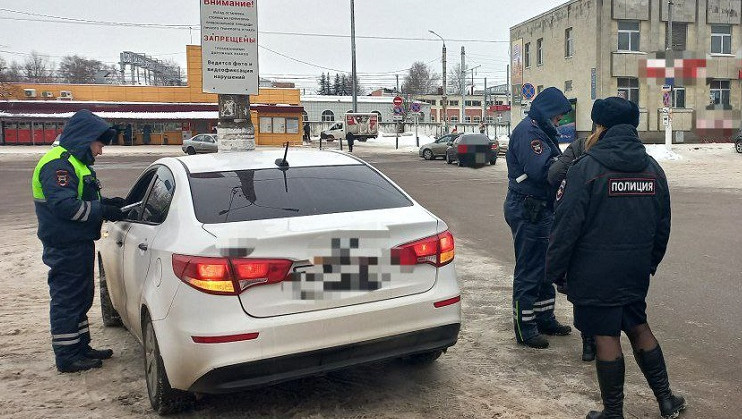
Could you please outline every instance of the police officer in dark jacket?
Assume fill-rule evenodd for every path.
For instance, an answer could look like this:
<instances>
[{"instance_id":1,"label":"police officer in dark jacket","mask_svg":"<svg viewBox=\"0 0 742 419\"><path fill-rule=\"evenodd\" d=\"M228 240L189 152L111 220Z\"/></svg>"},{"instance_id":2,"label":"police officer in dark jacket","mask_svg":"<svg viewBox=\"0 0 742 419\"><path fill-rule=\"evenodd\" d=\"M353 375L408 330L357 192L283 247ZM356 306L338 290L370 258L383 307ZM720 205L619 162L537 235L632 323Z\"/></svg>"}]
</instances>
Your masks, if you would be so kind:
<instances>
[{"instance_id":1,"label":"police officer in dark jacket","mask_svg":"<svg viewBox=\"0 0 742 419\"><path fill-rule=\"evenodd\" d=\"M596 367L604 408L602 412L590 412L587 419L608 418L623 418L623 392L625 365L620 343L620 334L623 330L630 339L635 358L657 399L662 417L674 417L685 408L685 401L671 392L662 350L647 323L645 298L648 290L650 275L654 275L665 253L670 233L670 198L665 174L657 162L649 156L637 134L639 111L637 105L622 98L614 97L594 102L592 117L601 136L568 171L566 180L557 193L558 203L547 258L547 277L552 281L566 276L568 287L568 299L574 304L574 324L583 334L595 336L597 351Z\"/></svg>"},{"instance_id":2,"label":"police officer in dark jacket","mask_svg":"<svg viewBox=\"0 0 742 419\"><path fill-rule=\"evenodd\" d=\"M520 122L513 131L506 156L509 182L508 192L504 205L505 219L512 231L516 261L513 286L513 309L515 336L518 343L540 349L548 347L548 341L543 335L568 335L572 328L558 323L554 316L555 294L553 283L546 281L544 270L548 237L553 217L553 190L547 182L548 169L561 152L558 143L556 125L563 115L571 111L571 105L560 89L549 87L540 93L532 103L527 117Z\"/></svg>"},{"instance_id":3,"label":"police officer in dark jacket","mask_svg":"<svg viewBox=\"0 0 742 419\"><path fill-rule=\"evenodd\" d=\"M91 347L87 312L92 306L94 295L94 241L100 238L102 220L118 221L125 218L120 208L125 203L122 198L103 199L100 194L100 184L92 167L96 156L102 153L103 146L109 144L118 133L106 123L86 109L76 112L66 125L60 139L60 145L53 148L42 157L34 171L32 182L32 190L38 222L38 235L43 245L43 262L50 267L48 278L51 299L50 312L52 343L57 367L60 372L73 372L100 367L103 359L111 358L113 352L109 349L97 350Z\"/></svg>"}]
</instances>

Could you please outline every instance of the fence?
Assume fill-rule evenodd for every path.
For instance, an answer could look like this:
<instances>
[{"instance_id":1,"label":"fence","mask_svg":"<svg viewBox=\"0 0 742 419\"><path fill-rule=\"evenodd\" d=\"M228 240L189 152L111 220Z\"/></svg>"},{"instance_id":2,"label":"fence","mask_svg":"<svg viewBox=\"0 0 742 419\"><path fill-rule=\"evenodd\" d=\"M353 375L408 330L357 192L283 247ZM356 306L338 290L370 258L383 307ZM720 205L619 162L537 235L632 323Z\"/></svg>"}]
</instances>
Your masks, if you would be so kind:
<instances>
[{"instance_id":1,"label":"fence","mask_svg":"<svg viewBox=\"0 0 742 419\"><path fill-rule=\"evenodd\" d=\"M415 123L408 123L383 122L379 124L379 131L386 135L391 135L397 132L415 132ZM419 135L424 136L437 137L443 134L443 128L441 123L417 123L417 131ZM487 135L495 138L500 136L509 134L509 127L507 123L502 124L489 124L485 125ZM458 123L449 125L449 131L456 127L459 133L479 133L480 123ZM328 129L338 121L332 122L309 122L312 137L318 137L321 132Z\"/></svg>"}]
</instances>

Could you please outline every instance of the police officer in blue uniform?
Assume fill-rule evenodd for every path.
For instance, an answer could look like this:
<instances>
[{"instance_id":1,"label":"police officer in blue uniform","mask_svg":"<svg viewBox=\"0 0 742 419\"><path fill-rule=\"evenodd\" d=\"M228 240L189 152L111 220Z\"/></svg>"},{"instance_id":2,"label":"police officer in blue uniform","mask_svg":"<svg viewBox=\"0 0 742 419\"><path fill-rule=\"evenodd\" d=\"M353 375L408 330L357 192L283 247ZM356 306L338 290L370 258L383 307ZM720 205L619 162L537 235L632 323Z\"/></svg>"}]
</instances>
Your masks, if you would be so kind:
<instances>
[{"instance_id":1,"label":"police officer in blue uniform","mask_svg":"<svg viewBox=\"0 0 742 419\"><path fill-rule=\"evenodd\" d=\"M553 190L548 183L547 174L550 166L560 154L556 125L561 118L572 110L571 104L561 91L554 87L549 87L538 94L532 103L527 116L513 130L506 155L509 183L504 208L505 219L512 231L516 261L513 286L513 312L516 340L520 344L539 349L547 348L550 342L542 335L568 335L571 331L570 327L559 323L554 317L555 293L553 284L545 279L545 257L553 216Z\"/></svg>"},{"instance_id":2,"label":"police officer in blue uniform","mask_svg":"<svg viewBox=\"0 0 742 419\"><path fill-rule=\"evenodd\" d=\"M91 347L87 312L91 308L94 297L94 240L99 240L102 220L118 221L125 217L120 208L124 205L124 198L105 199L100 196L100 184L92 167L96 156L102 154L102 148L113 140L118 133L104 121L86 109L75 113L66 125L60 139L60 144L45 154L35 168L32 180L32 190L38 222L38 236L43 245L43 262L50 267L48 278L51 299L50 312L52 343L57 369L61 372L74 372L102 366L102 359L110 358L113 353L111 349L96 350Z\"/></svg>"},{"instance_id":3,"label":"police officer in blue uniform","mask_svg":"<svg viewBox=\"0 0 742 419\"><path fill-rule=\"evenodd\" d=\"M647 322L646 299L650 280L664 256L669 238L671 214L669 189L663 169L646 151L636 131L639 121L639 110L636 104L616 96L594 102L592 116L597 128L583 154L569 170L556 195L558 200L552 235L547 254L547 278L553 281L566 276L568 299L574 304L574 325L586 335L595 336L597 352L596 369L604 408L603 412L591 411L587 419L606 419L623 418L625 364L620 339L622 330L628 336L637 362L656 397L662 418L675 418L686 406L684 398L675 395L671 392L663 353Z\"/></svg>"}]
</instances>

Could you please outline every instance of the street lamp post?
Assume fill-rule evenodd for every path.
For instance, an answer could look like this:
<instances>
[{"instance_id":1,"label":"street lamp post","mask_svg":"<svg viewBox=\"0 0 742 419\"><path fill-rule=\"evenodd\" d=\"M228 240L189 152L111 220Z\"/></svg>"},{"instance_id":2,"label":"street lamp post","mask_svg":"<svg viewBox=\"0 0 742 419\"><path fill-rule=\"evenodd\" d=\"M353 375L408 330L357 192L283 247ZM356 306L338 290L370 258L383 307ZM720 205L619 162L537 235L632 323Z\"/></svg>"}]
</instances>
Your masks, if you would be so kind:
<instances>
[{"instance_id":1,"label":"street lamp post","mask_svg":"<svg viewBox=\"0 0 742 419\"><path fill-rule=\"evenodd\" d=\"M443 124L443 129L444 133L448 131L447 104L447 91L446 58L446 49L445 40L439 35L435 31L429 30L430 33L436 36L441 39L443 43L442 50L442 76L443 92L442 102Z\"/></svg>"},{"instance_id":2,"label":"street lamp post","mask_svg":"<svg viewBox=\"0 0 742 419\"><path fill-rule=\"evenodd\" d=\"M356 58L355 26L354 0L351 0L351 38L352 60L352 106L353 112L358 112L357 103L357 81Z\"/></svg>"}]
</instances>

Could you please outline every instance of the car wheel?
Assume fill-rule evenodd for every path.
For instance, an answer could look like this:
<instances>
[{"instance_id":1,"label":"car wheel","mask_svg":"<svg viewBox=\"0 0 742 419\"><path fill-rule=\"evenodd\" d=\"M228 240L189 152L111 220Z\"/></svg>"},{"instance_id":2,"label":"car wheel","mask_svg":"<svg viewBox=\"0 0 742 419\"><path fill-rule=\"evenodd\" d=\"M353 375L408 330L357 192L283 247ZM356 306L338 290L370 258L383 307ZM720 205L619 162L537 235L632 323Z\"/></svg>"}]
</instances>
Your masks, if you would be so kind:
<instances>
[{"instance_id":1,"label":"car wheel","mask_svg":"<svg viewBox=\"0 0 742 419\"><path fill-rule=\"evenodd\" d=\"M326 140L329 142L330 142L334 141L335 137L331 135L327 135L329 136L326 136Z\"/></svg>"},{"instance_id":2,"label":"car wheel","mask_svg":"<svg viewBox=\"0 0 742 419\"><path fill-rule=\"evenodd\" d=\"M100 300L103 324L107 327L121 327L123 324L119 314L115 309L110 299L107 287L107 283L101 260L98 258L99 274Z\"/></svg>"},{"instance_id":3,"label":"car wheel","mask_svg":"<svg viewBox=\"0 0 742 419\"><path fill-rule=\"evenodd\" d=\"M190 155L195 155L196 153L195 149L192 147L188 147L186 151L187 154Z\"/></svg>"},{"instance_id":4,"label":"car wheel","mask_svg":"<svg viewBox=\"0 0 742 419\"><path fill-rule=\"evenodd\" d=\"M431 150L429 149L427 149L423 151L423 158L426 160L432 160L433 158L433 154Z\"/></svg>"},{"instance_id":5,"label":"car wheel","mask_svg":"<svg viewBox=\"0 0 742 419\"><path fill-rule=\"evenodd\" d=\"M427 352L411 355L407 357L403 358L403 361L409 364L414 365L427 365L432 363L438 359L442 355L443 351L441 350L434 350L436 351Z\"/></svg>"},{"instance_id":6,"label":"car wheel","mask_svg":"<svg viewBox=\"0 0 742 419\"><path fill-rule=\"evenodd\" d=\"M742 139L741 141L737 141L735 144L735 148L738 153L742 153Z\"/></svg>"},{"instance_id":7,"label":"car wheel","mask_svg":"<svg viewBox=\"0 0 742 419\"><path fill-rule=\"evenodd\" d=\"M464 166L461 160L459 159L457 162L457 163L459 167L463 167Z\"/></svg>"},{"instance_id":8,"label":"car wheel","mask_svg":"<svg viewBox=\"0 0 742 419\"><path fill-rule=\"evenodd\" d=\"M495 157L494 159L490 160L490 164L493 165L495 165L497 160Z\"/></svg>"},{"instance_id":9,"label":"car wheel","mask_svg":"<svg viewBox=\"0 0 742 419\"><path fill-rule=\"evenodd\" d=\"M152 407L158 414L163 415L179 412L193 407L195 400L195 396L191 393L184 391L171 388L166 373L151 319L146 312L143 319L143 332L145 376L149 399Z\"/></svg>"},{"instance_id":10,"label":"car wheel","mask_svg":"<svg viewBox=\"0 0 742 419\"><path fill-rule=\"evenodd\" d=\"M366 142L367 140L367 138L359 138L358 141L362 142Z\"/></svg>"},{"instance_id":11,"label":"car wheel","mask_svg":"<svg viewBox=\"0 0 742 419\"><path fill-rule=\"evenodd\" d=\"M454 163L453 162L449 155L447 153L446 158L446 163L450 165L450 164Z\"/></svg>"}]
</instances>

